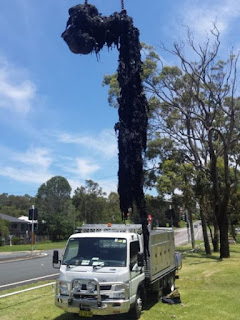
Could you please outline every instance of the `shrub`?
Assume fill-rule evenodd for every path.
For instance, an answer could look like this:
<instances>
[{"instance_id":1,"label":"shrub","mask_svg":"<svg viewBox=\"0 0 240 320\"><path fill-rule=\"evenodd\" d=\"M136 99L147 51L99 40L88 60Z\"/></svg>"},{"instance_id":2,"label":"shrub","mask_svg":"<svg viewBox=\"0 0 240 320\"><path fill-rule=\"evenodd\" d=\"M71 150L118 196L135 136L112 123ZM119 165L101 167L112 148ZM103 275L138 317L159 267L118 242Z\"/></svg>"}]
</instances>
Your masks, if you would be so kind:
<instances>
[{"instance_id":1,"label":"shrub","mask_svg":"<svg viewBox=\"0 0 240 320\"><path fill-rule=\"evenodd\" d=\"M0 238L0 246L6 245L5 244L5 239L4 238Z\"/></svg>"},{"instance_id":2,"label":"shrub","mask_svg":"<svg viewBox=\"0 0 240 320\"><path fill-rule=\"evenodd\" d=\"M14 236L12 239L12 244L15 245L19 244L20 240L18 237Z\"/></svg>"}]
</instances>

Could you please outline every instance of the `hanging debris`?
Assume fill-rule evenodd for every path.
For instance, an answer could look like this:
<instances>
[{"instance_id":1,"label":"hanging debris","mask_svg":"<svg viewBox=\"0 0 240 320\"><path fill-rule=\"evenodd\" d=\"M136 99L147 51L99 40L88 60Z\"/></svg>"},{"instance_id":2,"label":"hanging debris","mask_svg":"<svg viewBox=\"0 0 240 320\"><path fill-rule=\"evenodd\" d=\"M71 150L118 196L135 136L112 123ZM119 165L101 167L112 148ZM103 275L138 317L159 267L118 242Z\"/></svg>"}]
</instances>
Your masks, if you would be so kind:
<instances>
[{"instance_id":1,"label":"hanging debris","mask_svg":"<svg viewBox=\"0 0 240 320\"><path fill-rule=\"evenodd\" d=\"M135 203L142 223L144 238L147 245L148 241L148 235L146 205L143 189L143 153L146 149L147 124L148 120L147 115L147 101L143 91L143 86L141 81L142 65L140 52L141 48L139 40L139 33L138 29L134 27L132 18L128 16L125 10L120 13L115 13L108 17L102 16L98 11L96 7L85 2L85 5L78 5L69 9L69 16L66 29L62 35L72 52L78 54L88 54L92 52L98 54L105 44L109 47L116 46L119 52L118 80L120 89L119 108L119 122L114 126L118 131L119 165L118 178L119 178L118 189L120 200L120 208L123 213L123 218L126 219L129 209L133 207L133 203ZM149 253L145 251L146 256Z\"/></svg>"}]
</instances>

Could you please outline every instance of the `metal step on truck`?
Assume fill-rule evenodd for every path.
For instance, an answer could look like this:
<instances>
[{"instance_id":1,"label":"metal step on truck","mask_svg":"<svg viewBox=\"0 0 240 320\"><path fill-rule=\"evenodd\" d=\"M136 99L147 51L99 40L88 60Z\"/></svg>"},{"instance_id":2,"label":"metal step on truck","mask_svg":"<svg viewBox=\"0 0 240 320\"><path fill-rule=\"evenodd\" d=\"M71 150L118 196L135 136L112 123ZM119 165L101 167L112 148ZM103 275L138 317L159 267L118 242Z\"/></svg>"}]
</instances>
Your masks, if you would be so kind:
<instances>
[{"instance_id":1,"label":"metal step on truck","mask_svg":"<svg viewBox=\"0 0 240 320\"><path fill-rule=\"evenodd\" d=\"M159 300L162 295L174 290L177 270L181 268L181 253L175 252L174 233L173 228L158 228L150 231L149 240L149 251L150 255L145 262L144 255L142 226L137 224L110 224L106 225L100 224L87 224L77 229L76 233L70 236L62 259L60 261L58 250L53 251L53 266L61 268L56 286L55 305L68 312L76 313L80 316L87 317L128 313L130 319L139 319L146 297L152 294Z\"/></svg>"}]
</instances>

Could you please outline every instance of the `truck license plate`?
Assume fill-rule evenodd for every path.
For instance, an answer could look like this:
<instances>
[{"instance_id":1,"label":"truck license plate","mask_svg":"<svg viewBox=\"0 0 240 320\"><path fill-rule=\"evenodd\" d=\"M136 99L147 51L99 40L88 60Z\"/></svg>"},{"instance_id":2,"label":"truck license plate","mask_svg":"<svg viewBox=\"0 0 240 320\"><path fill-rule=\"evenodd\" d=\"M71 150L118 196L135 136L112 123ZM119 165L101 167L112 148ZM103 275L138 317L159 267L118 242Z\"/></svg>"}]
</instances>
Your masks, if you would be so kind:
<instances>
[{"instance_id":1,"label":"truck license plate","mask_svg":"<svg viewBox=\"0 0 240 320\"><path fill-rule=\"evenodd\" d=\"M85 310L80 310L79 312L79 316L86 317L92 317L93 315L91 311Z\"/></svg>"}]
</instances>

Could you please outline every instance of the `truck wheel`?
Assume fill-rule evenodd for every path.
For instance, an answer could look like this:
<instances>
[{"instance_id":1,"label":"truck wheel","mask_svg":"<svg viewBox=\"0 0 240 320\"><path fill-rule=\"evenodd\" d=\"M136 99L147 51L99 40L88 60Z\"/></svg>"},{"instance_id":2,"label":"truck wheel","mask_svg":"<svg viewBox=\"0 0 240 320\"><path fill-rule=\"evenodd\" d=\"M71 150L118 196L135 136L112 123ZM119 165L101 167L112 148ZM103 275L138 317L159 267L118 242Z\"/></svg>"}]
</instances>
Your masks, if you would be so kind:
<instances>
[{"instance_id":1,"label":"truck wheel","mask_svg":"<svg viewBox=\"0 0 240 320\"><path fill-rule=\"evenodd\" d=\"M129 319L133 319L135 320L140 318L142 310L142 298L141 300L140 290L138 290L136 295L136 299L134 304L131 308L129 312Z\"/></svg>"},{"instance_id":2,"label":"truck wheel","mask_svg":"<svg viewBox=\"0 0 240 320\"><path fill-rule=\"evenodd\" d=\"M175 275L171 275L167 280L166 286L165 286L164 290L164 294L167 294L175 290Z\"/></svg>"}]
</instances>

